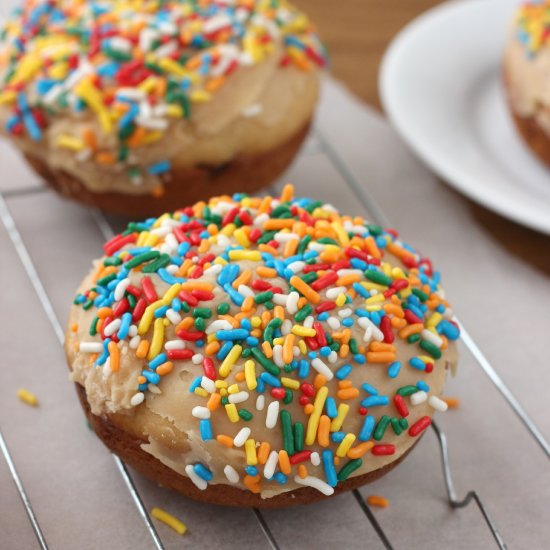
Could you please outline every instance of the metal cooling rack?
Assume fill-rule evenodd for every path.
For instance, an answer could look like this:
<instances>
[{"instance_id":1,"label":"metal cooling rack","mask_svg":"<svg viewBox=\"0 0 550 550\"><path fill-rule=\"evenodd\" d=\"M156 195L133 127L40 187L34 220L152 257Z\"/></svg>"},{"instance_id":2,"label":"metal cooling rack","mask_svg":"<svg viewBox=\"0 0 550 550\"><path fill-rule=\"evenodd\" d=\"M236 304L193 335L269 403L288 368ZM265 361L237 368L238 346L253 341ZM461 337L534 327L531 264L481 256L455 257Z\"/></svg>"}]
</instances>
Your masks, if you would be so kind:
<instances>
[{"instance_id":1,"label":"metal cooling rack","mask_svg":"<svg viewBox=\"0 0 550 550\"><path fill-rule=\"evenodd\" d=\"M29 251L5 199L25 194L29 195L45 191L39 187L17 191L7 191L0 195L0 217L44 311L57 337L58 344L63 345L64 331ZM318 128L302 155L322 154L327 158L373 221L386 227L392 226L366 187L360 185L347 165ZM484 502L476 491L469 491L461 501L457 496L453 481L446 436L435 422L433 428L440 450L448 506L459 514L461 509L475 502L498 547L507 548L504 541ZM505 384L462 324L462 341L476 360L478 365L485 373L546 455L550 457L550 446L535 424ZM116 466L150 538L151 546L161 550L165 547L150 516L134 480L134 476L120 459L113 455ZM42 549L48 549L48 544L20 476L5 439L0 430L0 447L39 545ZM358 489L353 494L354 500L377 535L382 546L388 549L393 548L390 538ZM265 545L278 550L281 546L264 512L254 509L250 514L258 524L265 538ZM92 216L104 239L110 239L114 233L111 222L99 211L91 211Z\"/></svg>"}]
</instances>

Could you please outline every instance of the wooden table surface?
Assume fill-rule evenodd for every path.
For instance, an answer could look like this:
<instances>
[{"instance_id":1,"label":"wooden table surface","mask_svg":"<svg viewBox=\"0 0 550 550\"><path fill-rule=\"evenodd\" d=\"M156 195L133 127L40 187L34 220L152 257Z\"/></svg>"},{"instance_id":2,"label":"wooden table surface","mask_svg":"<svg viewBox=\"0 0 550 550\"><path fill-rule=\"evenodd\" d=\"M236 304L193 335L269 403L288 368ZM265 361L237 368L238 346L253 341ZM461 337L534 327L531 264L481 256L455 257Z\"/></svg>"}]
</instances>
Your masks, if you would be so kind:
<instances>
[{"instance_id":1,"label":"wooden table surface","mask_svg":"<svg viewBox=\"0 0 550 550\"><path fill-rule=\"evenodd\" d=\"M384 52L394 36L409 22L426 10L439 4L442 0L342 0L338 2L331 0L296 0L296 4L306 11L317 26L322 37L330 52L332 73L365 102L383 111L378 92L378 71ZM521 226L480 206L456 192L456 200L468 205L477 223L512 254L542 271L550 277L550 254L544 252L550 250L550 237Z\"/></svg>"}]
</instances>

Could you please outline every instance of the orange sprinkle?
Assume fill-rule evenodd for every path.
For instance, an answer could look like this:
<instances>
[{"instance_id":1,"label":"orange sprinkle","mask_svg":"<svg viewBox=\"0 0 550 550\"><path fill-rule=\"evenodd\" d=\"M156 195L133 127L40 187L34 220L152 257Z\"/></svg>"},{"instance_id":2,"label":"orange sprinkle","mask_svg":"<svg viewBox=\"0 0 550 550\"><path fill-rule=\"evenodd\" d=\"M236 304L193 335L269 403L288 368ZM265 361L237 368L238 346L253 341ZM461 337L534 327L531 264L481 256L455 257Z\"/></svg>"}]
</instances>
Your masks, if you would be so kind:
<instances>
[{"instance_id":1,"label":"orange sprinkle","mask_svg":"<svg viewBox=\"0 0 550 550\"><path fill-rule=\"evenodd\" d=\"M450 409L455 409L459 407L460 405L460 399L457 397L449 397L445 396L440 398L444 401L445 401Z\"/></svg>"},{"instance_id":2,"label":"orange sprinkle","mask_svg":"<svg viewBox=\"0 0 550 550\"><path fill-rule=\"evenodd\" d=\"M352 387L353 385L352 381L348 380L341 380L343 381L339 381L338 384L339 389L343 389Z\"/></svg>"},{"instance_id":3,"label":"orange sprinkle","mask_svg":"<svg viewBox=\"0 0 550 550\"><path fill-rule=\"evenodd\" d=\"M408 322L404 319L394 316L395 317L391 317L391 324L393 328L400 329L406 326Z\"/></svg>"},{"instance_id":4,"label":"orange sprinkle","mask_svg":"<svg viewBox=\"0 0 550 550\"><path fill-rule=\"evenodd\" d=\"M279 465L280 469L283 474L288 475L291 473L291 466L288 454L286 450L280 450L279 453Z\"/></svg>"},{"instance_id":5,"label":"orange sprinkle","mask_svg":"<svg viewBox=\"0 0 550 550\"><path fill-rule=\"evenodd\" d=\"M220 405L222 397L221 394L217 393L212 393L207 403L207 408L211 411L213 411L217 409Z\"/></svg>"},{"instance_id":6,"label":"orange sprinkle","mask_svg":"<svg viewBox=\"0 0 550 550\"><path fill-rule=\"evenodd\" d=\"M78 330L78 323L73 323L70 328L71 332L77 332Z\"/></svg>"},{"instance_id":7,"label":"orange sprinkle","mask_svg":"<svg viewBox=\"0 0 550 550\"><path fill-rule=\"evenodd\" d=\"M181 290L188 291L196 290L211 291L213 288L213 284L206 282L188 281L181 284Z\"/></svg>"},{"instance_id":8,"label":"orange sprinkle","mask_svg":"<svg viewBox=\"0 0 550 550\"><path fill-rule=\"evenodd\" d=\"M220 77L213 78L208 81L205 87L207 91L212 92L213 92L219 89L225 83L226 79L224 76L218 76Z\"/></svg>"},{"instance_id":9,"label":"orange sprinkle","mask_svg":"<svg viewBox=\"0 0 550 550\"><path fill-rule=\"evenodd\" d=\"M389 500L381 496L377 495L371 495L367 497L367 502L370 506L374 506L382 508L386 508L390 505Z\"/></svg>"},{"instance_id":10,"label":"orange sprinkle","mask_svg":"<svg viewBox=\"0 0 550 550\"><path fill-rule=\"evenodd\" d=\"M306 283L298 277L294 275L291 278L289 282L299 292L311 302L314 304L318 304L321 300L321 296Z\"/></svg>"},{"instance_id":11,"label":"orange sprinkle","mask_svg":"<svg viewBox=\"0 0 550 550\"><path fill-rule=\"evenodd\" d=\"M108 349L110 356L110 368L112 372L117 372L120 367L120 353L119 349L117 345L114 341L110 341L108 345Z\"/></svg>"},{"instance_id":12,"label":"orange sprinkle","mask_svg":"<svg viewBox=\"0 0 550 550\"><path fill-rule=\"evenodd\" d=\"M260 444L260 445L257 451L257 455L258 461L262 465L266 463L271 450L271 446L269 442L265 441Z\"/></svg>"},{"instance_id":13,"label":"orange sprinkle","mask_svg":"<svg viewBox=\"0 0 550 550\"><path fill-rule=\"evenodd\" d=\"M290 333L285 336L282 353L283 360L286 364L290 364L293 359L293 350L295 338L295 334Z\"/></svg>"},{"instance_id":14,"label":"orange sprinkle","mask_svg":"<svg viewBox=\"0 0 550 550\"><path fill-rule=\"evenodd\" d=\"M246 270L241 273L234 281L232 285L234 289L239 289L237 288L241 285L248 285L252 277L252 273L250 270Z\"/></svg>"},{"instance_id":15,"label":"orange sprinkle","mask_svg":"<svg viewBox=\"0 0 550 550\"><path fill-rule=\"evenodd\" d=\"M267 196L262 199L262 201L258 209L259 214L268 212L270 208L272 200L272 197L268 196Z\"/></svg>"},{"instance_id":16,"label":"orange sprinkle","mask_svg":"<svg viewBox=\"0 0 550 550\"><path fill-rule=\"evenodd\" d=\"M177 332L181 330L187 330L191 328L194 324L194 319L191 317L185 317L176 327L176 332Z\"/></svg>"},{"instance_id":17,"label":"orange sprinkle","mask_svg":"<svg viewBox=\"0 0 550 550\"><path fill-rule=\"evenodd\" d=\"M298 469L298 474L300 478L305 479L308 475L308 471L305 465L303 464L299 464Z\"/></svg>"},{"instance_id":18,"label":"orange sprinkle","mask_svg":"<svg viewBox=\"0 0 550 550\"><path fill-rule=\"evenodd\" d=\"M218 341L214 341L210 343L205 347L205 354L209 356L212 355L216 354L219 350L220 349L220 345Z\"/></svg>"},{"instance_id":19,"label":"orange sprinkle","mask_svg":"<svg viewBox=\"0 0 550 550\"><path fill-rule=\"evenodd\" d=\"M205 253L209 250L210 246L210 242L208 240L204 239L205 240L202 240L197 250L200 254L204 254Z\"/></svg>"},{"instance_id":20,"label":"orange sprinkle","mask_svg":"<svg viewBox=\"0 0 550 550\"><path fill-rule=\"evenodd\" d=\"M235 379L237 382L241 382L245 380L245 375L244 371L240 371L235 374Z\"/></svg>"},{"instance_id":21,"label":"orange sprinkle","mask_svg":"<svg viewBox=\"0 0 550 550\"><path fill-rule=\"evenodd\" d=\"M404 313L403 309L399 306L395 304L391 303L388 303L383 306L384 311L389 314L394 315L400 318L404 318Z\"/></svg>"},{"instance_id":22,"label":"orange sprinkle","mask_svg":"<svg viewBox=\"0 0 550 550\"><path fill-rule=\"evenodd\" d=\"M245 485L251 492L256 494L260 493L260 475L258 474L255 476L246 475L243 480L243 481Z\"/></svg>"},{"instance_id":23,"label":"orange sprinkle","mask_svg":"<svg viewBox=\"0 0 550 550\"><path fill-rule=\"evenodd\" d=\"M381 259L382 256L380 251L377 245L375 240L372 236L368 236L364 241L364 244L367 249L368 253L372 256L377 259Z\"/></svg>"},{"instance_id":24,"label":"orange sprinkle","mask_svg":"<svg viewBox=\"0 0 550 550\"><path fill-rule=\"evenodd\" d=\"M279 230L287 228L290 229L294 223L294 219L280 218L271 218L273 219L266 220L263 225L263 229L267 231L275 230Z\"/></svg>"},{"instance_id":25,"label":"orange sprinkle","mask_svg":"<svg viewBox=\"0 0 550 550\"><path fill-rule=\"evenodd\" d=\"M303 410L306 415L310 415L313 412L314 408L313 404L309 403L305 405Z\"/></svg>"},{"instance_id":26,"label":"orange sprinkle","mask_svg":"<svg viewBox=\"0 0 550 550\"><path fill-rule=\"evenodd\" d=\"M329 437L331 420L327 415L321 415L319 422L317 436L318 442L320 446L325 447L329 447L330 443Z\"/></svg>"},{"instance_id":27,"label":"orange sprinkle","mask_svg":"<svg viewBox=\"0 0 550 550\"><path fill-rule=\"evenodd\" d=\"M316 390L326 385L326 377L321 374L317 374L314 379L313 385Z\"/></svg>"},{"instance_id":28,"label":"orange sprinkle","mask_svg":"<svg viewBox=\"0 0 550 550\"><path fill-rule=\"evenodd\" d=\"M359 458L371 449L375 444L371 441L365 441L351 448L347 453L347 457L351 459L355 459Z\"/></svg>"},{"instance_id":29,"label":"orange sprinkle","mask_svg":"<svg viewBox=\"0 0 550 550\"><path fill-rule=\"evenodd\" d=\"M407 258L410 260L414 260L414 255L400 246L392 242L388 242L386 250L395 256L401 259Z\"/></svg>"},{"instance_id":30,"label":"orange sprinkle","mask_svg":"<svg viewBox=\"0 0 550 550\"><path fill-rule=\"evenodd\" d=\"M141 374L138 378L138 384L143 384L147 383L147 379L143 376Z\"/></svg>"},{"instance_id":31,"label":"orange sprinkle","mask_svg":"<svg viewBox=\"0 0 550 550\"><path fill-rule=\"evenodd\" d=\"M100 164L108 165L112 165L116 163L117 161L114 155L108 152L101 152L96 154L96 161Z\"/></svg>"},{"instance_id":32,"label":"orange sprinkle","mask_svg":"<svg viewBox=\"0 0 550 550\"><path fill-rule=\"evenodd\" d=\"M232 437L225 435L221 434L216 436L216 438L218 442L225 446L229 448L233 447L233 438L230 438ZM211 394L214 395L216 394Z\"/></svg>"},{"instance_id":33,"label":"orange sprinkle","mask_svg":"<svg viewBox=\"0 0 550 550\"><path fill-rule=\"evenodd\" d=\"M366 352L366 358L367 362L372 363L387 363L391 362L396 361L397 358L395 353L390 352L386 352L380 351L382 352Z\"/></svg>"},{"instance_id":34,"label":"orange sprinkle","mask_svg":"<svg viewBox=\"0 0 550 550\"><path fill-rule=\"evenodd\" d=\"M279 251L273 247L269 245L265 244L261 244L258 246L258 250L262 252L266 252L273 255L273 256L277 256L279 255Z\"/></svg>"},{"instance_id":35,"label":"orange sprinkle","mask_svg":"<svg viewBox=\"0 0 550 550\"><path fill-rule=\"evenodd\" d=\"M283 255L286 259L294 255L298 246L300 240L296 239L290 239L286 244L284 248Z\"/></svg>"},{"instance_id":36,"label":"orange sprinkle","mask_svg":"<svg viewBox=\"0 0 550 550\"><path fill-rule=\"evenodd\" d=\"M165 191L165 189L163 185L161 184L157 184L151 191L151 195L157 198L161 197L164 195Z\"/></svg>"},{"instance_id":37,"label":"orange sprinkle","mask_svg":"<svg viewBox=\"0 0 550 550\"><path fill-rule=\"evenodd\" d=\"M280 196L280 200L282 203L286 202L291 201L294 195L294 187L292 184L286 183L282 191Z\"/></svg>"},{"instance_id":38,"label":"orange sprinkle","mask_svg":"<svg viewBox=\"0 0 550 550\"><path fill-rule=\"evenodd\" d=\"M169 373L173 370L173 364L170 360L158 366L155 372L161 376L163 376Z\"/></svg>"},{"instance_id":39,"label":"orange sprinkle","mask_svg":"<svg viewBox=\"0 0 550 550\"><path fill-rule=\"evenodd\" d=\"M348 274L350 275L345 275L338 278L336 282L336 286L349 286L352 284L361 280L361 275L357 274Z\"/></svg>"},{"instance_id":40,"label":"orange sprinkle","mask_svg":"<svg viewBox=\"0 0 550 550\"><path fill-rule=\"evenodd\" d=\"M136 350L136 357L140 358L141 359L146 357L149 349L149 341L144 339L142 339Z\"/></svg>"},{"instance_id":41,"label":"orange sprinkle","mask_svg":"<svg viewBox=\"0 0 550 550\"><path fill-rule=\"evenodd\" d=\"M285 311L283 307L279 305L276 305L273 311L273 316L276 318L278 318L284 321L285 317Z\"/></svg>"},{"instance_id":42,"label":"orange sprinkle","mask_svg":"<svg viewBox=\"0 0 550 550\"><path fill-rule=\"evenodd\" d=\"M241 309L244 312L248 312L252 310L255 304L253 296L247 296L243 302Z\"/></svg>"},{"instance_id":43,"label":"orange sprinkle","mask_svg":"<svg viewBox=\"0 0 550 550\"><path fill-rule=\"evenodd\" d=\"M394 352L394 354L397 350L393 344L386 343L384 342L372 341L369 346L369 350L374 352L381 351L387 351Z\"/></svg>"},{"instance_id":44,"label":"orange sprinkle","mask_svg":"<svg viewBox=\"0 0 550 550\"><path fill-rule=\"evenodd\" d=\"M417 323L409 325L408 325L400 330L398 334L399 334L400 337L404 339L409 337L410 335L414 334L419 333L423 330L424 326L422 323Z\"/></svg>"},{"instance_id":45,"label":"orange sprinkle","mask_svg":"<svg viewBox=\"0 0 550 550\"><path fill-rule=\"evenodd\" d=\"M275 269L266 267L264 266L259 266L256 268L256 272L260 277L265 278L272 278L276 277L277 273Z\"/></svg>"},{"instance_id":46,"label":"orange sprinkle","mask_svg":"<svg viewBox=\"0 0 550 550\"><path fill-rule=\"evenodd\" d=\"M359 390L356 388L345 388L347 389L342 389L337 391L337 397L342 400L348 400L357 398L359 395Z\"/></svg>"},{"instance_id":47,"label":"orange sprinkle","mask_svg":"<svg viewBox=\"0 0 550 550\"><path fill-rule=\"evenodd\" d=\"M262 341L262 349L267 358L271 358L273 355L273 351L269 342L268 341L264 341L263 343Z\"/></svg>"},{"instance_id":48,"label":"orange sprinkle","mask_svg":"<svg viewBox=\"0 0 550 550\"><path fill-rule=\"evenodd\" d=\"M339 351L339 356L342 358L344 358L348 356L349 352L349 345L347 344L342 344Z\"/></svg>"}]
</instances>

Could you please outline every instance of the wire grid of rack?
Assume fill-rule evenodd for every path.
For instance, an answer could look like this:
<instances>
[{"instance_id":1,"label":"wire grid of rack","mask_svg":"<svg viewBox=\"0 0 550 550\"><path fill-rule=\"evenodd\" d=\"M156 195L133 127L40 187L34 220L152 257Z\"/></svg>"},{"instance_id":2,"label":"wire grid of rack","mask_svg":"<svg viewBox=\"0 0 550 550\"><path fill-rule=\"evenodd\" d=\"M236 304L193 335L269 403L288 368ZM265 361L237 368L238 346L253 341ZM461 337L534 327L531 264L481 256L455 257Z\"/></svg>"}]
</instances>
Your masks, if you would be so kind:
<instances>
[{"instance_id":1,"label":"wire grid of rack","mask_svg":"<svg viewBox=\"0 0 550 550\"><path fill-rule=\"evenodd\" d=\"M297 509L265 511L213 507L191 501L159 487L128 470L119 459L110 455L86 428L66 375L61 347L64 324L74 289L100 250L100 243L124 225L122 221L63 201L42 186L6 146L1 147L0 158L8 182L0 184L1 246L3 253L0 346L13 373L1 372L4 397L0 402L0 448L6 461L0 464L0 531L6 547L81 548L174 548L182 545L199 547L302 548L362 548L437 547L470 548L488 544L542 547L550 535L550 526L542 515L550 493L548 470L549 445L538 428L544 408L530 410L537 422L532 421L466 331L464 335L458 377L449 383L448 394L458 393L465 406L438 417L434 431L427 434L407 460L391 474L360 490ZM331 80L326 86L316 128L286 178L296 183L298 194L323 199L352 214L360 214L389 227L385 212L393 209L393 222L417 221L426 215L425 202L428 197L434 207L459 198L439 188L427 171L416 162L381 118L359 104ZM409 225L410 236L427 243L423 248L436 257L447 226L456 224L456 219L434 216L432 236L423 234L420 223ZM150 518L148 511L154 506L164 507L190 526L184 540ZM42 402L40 411L23 407L12 398L19 385L35 390ZM374 510L364 503L365 496L376 492L390 498L391 506L386 510ZM413 192L394 177L401 171L418 184ZM361 171L362 147L371 163L366 174ZM408 216L396 216L395 206L406 201ZM453 277L451 298L458 294L460 277ZM470 490L476 491L463 502L459 501ZM452 487L451 471L460 489ZM518 507L517 498L529 495ZM537 391L529 386L527 396ZM454 261L462 262L459 251ZM449 442L450 458L443 430ZM393 191L386 184L392 179Z\"/></svg>"}]
</instances>

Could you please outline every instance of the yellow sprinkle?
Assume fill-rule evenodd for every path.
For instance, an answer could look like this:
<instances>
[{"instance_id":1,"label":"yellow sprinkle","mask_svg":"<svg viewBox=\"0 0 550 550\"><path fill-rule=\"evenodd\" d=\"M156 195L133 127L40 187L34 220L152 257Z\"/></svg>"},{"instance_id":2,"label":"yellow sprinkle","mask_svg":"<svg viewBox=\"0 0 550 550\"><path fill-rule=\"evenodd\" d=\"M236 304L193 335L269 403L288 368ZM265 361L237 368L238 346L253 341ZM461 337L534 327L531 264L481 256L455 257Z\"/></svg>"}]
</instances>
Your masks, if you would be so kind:
<instances>
[{"instance_id":1,"label":"yellow sprinkle","mask_svg":"<svg viewBox=\"0 0 550 550\"><path fill-rule=\"evenodd\" d=\"M257 382L255 368L255 363L251 360L247 360L245 364L245 378L248 390L254 390L257 386Z\"/></svg>"},{"instance_id":2,"label":"yellow sprinkle","mask_svg":"<svg viewBox=\"0 0 550 550\"><path fill-rule=\"evenodd\" d=\"M436 312L432 314L429 318L426 323L427 328L431 328L435 327L441 322L442 318L441 314Z\"/></svg>"},{"instance_id":3,"label":"yellow sprinkle","mask_svg":"<svg viewBox=\"0 0 550 550\"><path fill-rule=\"evenodd\" d=\"M150 361L156 357L162 350L164 342L164 319L160 318L155 320L154 325L153 335L150 348L149 347L148 360Z\"/></svg>"},{"instance_id":4,"label":"yellow sprinkle","mask_svg":"<svg viewBox=\"0 0 550 550\"><path fill-rule=\"evenodd\" d=\"M248 237L242 228L239 228L234 231L233 235L236 239L239 244L245 248L249 248L251 243Z\"/></svg>"},{"instance_id":5,"label":"yellow sprinkle","mask_svg":"<svg viewBox=\"0 0 550 550\"><path fill-rule=\"evenodd\" d=\"M377 294L375 295L370 297L365 300L366 305L367 304L375 304L377 303L384 302L386 298L385 298L383 294Z\"/></svg>"},{"instance_id":6,"label":"yellow sprinkle","mask_svg":"<svg viewBox=\"0 0 550 550\"><path fill-rule=\"evenodd\" d=\"M1 94L0 95L0 105L11 103L15 102L17 98L17 95L15 91L6 91Z\"/></svg>"},{"instance_id":7,"label":"yellow sprinkle","mask_svg":"<svg viewBox=\"0 0 550 550\"><path fill-rule=\"evenodd\" d=\"M262 322L260 317L256 316L255 316L250 319L251 324L253 328L257 328L261 326Z\"/></svg>"},{"instance_id":8,"label":"yellow sprinkle","mask_svg":"<svg viewBox=\"0 0 550 550\"><path fill-rule=\"evenodd\" d=\"M347 246L349 243L349 236L340 223L335 221L331 224L338 237L339 240L342 245Z\"/></svg>"},{"instance_id":9,"label":"yellow sprinkle","mask_svg":"<svg viewBox=\"0 0 550 550\"><path fill-rule=\"evenodd\" d=\"M139 234L136 244L137 247L139 247L143 246L145 241L148 237L149 236L149 232L148 231L144 231Z\"/></svg>"},{"instance_id":10,"label":"yellow sprinkle","mask_svg":"<svg viewBox=\"0 0 550 550\"><path fill-rule=\"evenodd\" d=\"M85 146L84 142L80 139L66 134L58 136L56 143L58 147L68 149L75 151L79 151L84 150Z\"/></svg>"},{"instance_id":11,"label":"yellow sprinkle","mask_svg":"<svg viewBox=\"0 0 550 550\"><path fill-rule=\"evenodd\" d=\"M145 241L144 246L152 247L156 245L157 244L159 240L159 236L156 234L150 233L148 237Z\"/></svg>"},{"instance_id":12,"label":"yellow sprinkle","mask_svg":"<svg viewBox=\"0 0 550 550\"><path fill-rule=\"evenodd\" d=\"M332 421L330 427L330 431L333 432L339 431L345 419L345 418L349 411L350 407L344 403L340 403L338 407L337 415Z\"/></svg>"},{"instance_id":13,"label":"yellow sprinkle","mask_svg":"<svg viewBox=\"0 0 550 550\"><path fill-rule=\"evenodd\" d=\"M234 394L239 392L239 387L237 383L230 385L227 389L228 393L230 394Z\"/></svg>"},{"instance_id":14,"label":"yellow sprinkle","mask_svg":"<svg viewBox=\"0 0 550 550\"><path fill-rule=\"evenodd\" d=\"M341 458L345 457L347 453L355 441L356 437L354 433L348 433L344 438L340 444L336 451L336 456Z\"/></svg>"},{"instance_id":15,"label":"yellow sprinkle","mask_svg":"<svg viewBox=\"0 0 550 550\"><path fill-rule=\"evenodd\" d=\"M219 372L220 376L224 377L224 378L228 376L230 372L232 367L241 355L242 351L242 346L238 345L233 345L233 347L224 360L220 367Z\"/></svg>"},{"instance_id":16,"label":"yellow sprinkle","mask_svg":"<svg viewBox=\"0 0 550 550\"><path fill-rule=\"evenodd\" d=\"M304 340L299 340L298 343L298 347L301 353L304 355L308 352L307 347Z\"/></svg>"},{"instance_id":17,"label":"yellow sprinkle","mask_svg":"<svg viewBox=\"0 0 550 550\"><path fill-rule=\"evenodd\" d=\"M297 380L285 377L282 377L281 380L282 385L293 390L298 390L300 387L300 382Z\"/></svg>"},{"instance_id":18,"label":"yellow sprinkle","mask_svg":"<svg viewBox=\"0 0 550 550\"><path fill-rule=\"evenodd\" d=\"M170 287L163 296L162 301L164 305L169 305L171 304L173 300L179 292L181 288L181 284L180 283L176 283Z\"/></svg>"},{"instance_id":19,"label":"yellow sprinkle","mask_svg":"<svg viewBox=\"0 0 550 550\"><path fill-rule=\"evenodd\" d=\"M346 297L344 293L340 293L336 299L335 302L338 307L339 307L343 306L346 302Z\"/></svg>"},{"instance_id":20,"label":"yellow sprinkle","mask_svg":"<svg viewBox=\"0 0 550 550\"><path fill-rule=\"evenodd\" d=\"M208 393L205 389L201 387L197 387L194 391L195 394L200 396L203 397L208 397L209 394Z\"/></svg>"},{"instance_id":21,"label":"yellow sprinkle","mask_svg":"<svg viewBox=\"0 0 550 550\"><path fill-rule=\"evenodd\" d=\"M216 380L215 383L215 387L219 389L220 388L227 388L228 384L225 380Z\"/></svg>"},{"instance_id":22,"label":"yellow sprinkle","mask_svg":"<svg viewBox=\"0 0 550 550\"><path fill-rule=\"evenodd\" d=\"M25 389L21 388L17 390L17 397L22 401L27 404L31 406L38 406L38 400L35 394Z\"/></svg>"},{"instance_id":23,"label":"yellow sprinkle","mask_svg":"<svg viewBox=\"0 0 550 550\"><path fill-rule=\"evenodd\" d=\"M229 259L233 261L241 261L245 260L254 261L261 261L261 253L258 251L233 250L232 250L229 253Z\"/></svg>"},{"instance_id":24,"label":"yellow sprinkle","mask_svg":"<svg viewBox=\"0 0 550 550\"><path fill-rule=\"evenodd\" d=\"M240 417L239 417L237 409L235 404L231 403L229 403L225 405L225 407L226 413L230 421L234 423L238 422Z\"/></svg>"},{"instance_id":25,"label":"yellow sprinkle","mask_svg":"<svg viewBox=\"0 0 550 550\"><path fill-rule=\"evenodd\" d=\"M366 304L365 309L370 312L376 311L380 311L382 308L382 306L377 304L374 305L370 304L372 305L367 305Z\"/></svg>"},{"instance_id":26,"label":"yellow sprinkle","mask_svg":"<svg viewBox=\"0 0 550 550\"><path fill-rule=\"evenodd\" d=\"M303 326L299 325L294 325L292 328L291 332L296 335L298 336L305 337L315 337L316 333L315 329L311 328L307 328Z\"/></svg>"},{"instance_id":27,"label":"yellow sprinkle","mask_svg":"<svg viewBox=\"0 0 550 550\"><path fill-rule=\"evenodd\" d=\"M196 103L200 103L209 101L211 98L211 94L205 91L200 90L196 90L196 91L191 92L190 97L191 101Z\"/></svg>"},{"instance_id":28,"label":"yellow sprinkle","mask_svg":"<svg viewBox=\"0 0 550 550\"><path fill-rule=\"evenodd\" d=\"M151 515L156 519L164 523L170 527L180 535L182 535L186 532L187 528L185 524L175 517L167 512L159 508L155 507L151 511Z\"/></svg>"},{"instance_id":29,"label":"yellow sprinkle","mask_svg":"<svg viewBox=\"0 0 550 550\"><path fill-rule=\"evenodd\" d=\"M173 74L182 78L187 77L188 73L182 66L172 59L167 57L163 57L157 61L158 65L165 71L169 73Z\"/></svg>"},{"instance_id":30,"label":"yellow sprinkle","mask_svg":"<svg viewBox=\"0 0 550 550\"><path fill-rule=\"evenodd\" d=\"M138 334L143 335L148 331L153 320L155 310L163 305L162 300L158 300L151 304L146 308L138 326Z\"/></svg>"},{"instance_id":31,"label":"yellow sprinkle","mask_svg":"<svg viewBox=\"0 0 550 550\"><path fill-rule=\"evenodd\" d=\"M248 465L254 466L258 464L255 440L253 439L247 439L244 445L245 449L246 456L246 460Z\"/></svg>"},{"instance_id":32,"label":"yellow sprinkle","mask_svg":"<svg viewBox=\"0 0 550 550\"><path fill-rule=\"evenodd\" d=\"M282 337L277 338L273 339L273 345L282 345L284 342L284 338Z\"/></svg>"},{"instance_id":33,"label":"yellow sprinkle","mask_svg":"<svg viewBox=\"0 0 550 550\"><path fill-rule=\"evenodd\" d=\"M305 441L306 445L312 445L315 441L319 422L326 399L328 395L328 390L327 386L323 386L317 392L313 406L313 411L309 417Z\"/></svg>"}]
</instances>

